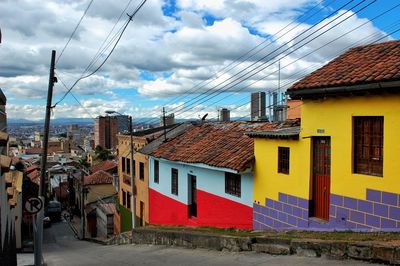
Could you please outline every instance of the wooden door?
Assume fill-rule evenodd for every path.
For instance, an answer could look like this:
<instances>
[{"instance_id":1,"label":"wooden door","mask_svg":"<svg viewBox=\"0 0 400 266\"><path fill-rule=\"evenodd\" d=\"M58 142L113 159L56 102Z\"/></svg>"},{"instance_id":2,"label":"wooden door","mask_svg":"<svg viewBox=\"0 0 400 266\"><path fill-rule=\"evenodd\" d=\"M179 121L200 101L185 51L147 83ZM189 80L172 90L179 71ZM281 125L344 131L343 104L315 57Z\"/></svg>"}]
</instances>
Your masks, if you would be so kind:
<instances>
[{"instance_id":1,"label":"wooden door","mask_svg":"<svg viewBox=\"0 0 400 266\"><path fill-rule=\"evenodd\" d=\"M311 216L325 220L329 220L330 189L330 162L331 152L330 141L330 137L313 137L313 177L312 188L313 192Z\"/></svg>"},{"instance_id":2,"label":"wooden door","mask_svg":"<svg viewBox=\"0 0 400 266\"><path fill-rule=\"evenodd\" d=\"M189 180L189 191L190 203L191 203L189 207L189 216L192 217L197 217L197 191L196 176L188 174Z\"/></svg>"}]
</instances>

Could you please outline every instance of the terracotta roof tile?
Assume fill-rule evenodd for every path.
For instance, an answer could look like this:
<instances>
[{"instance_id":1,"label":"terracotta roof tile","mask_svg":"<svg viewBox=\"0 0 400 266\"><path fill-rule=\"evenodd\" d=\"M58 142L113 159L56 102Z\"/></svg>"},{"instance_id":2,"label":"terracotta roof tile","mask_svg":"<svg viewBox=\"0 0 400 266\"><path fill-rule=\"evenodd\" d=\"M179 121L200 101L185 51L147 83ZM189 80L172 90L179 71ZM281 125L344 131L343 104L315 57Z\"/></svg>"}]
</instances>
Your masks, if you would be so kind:
<instances>
[{"instance_id":1,"label":"terracotta roof tile","mask_svg":"<svg viewBox=\"0 0 400 266\"><path fill-rule=\"evenodd\" d=\"M391 81L400 80L400 40L395 40L382 43L357 47L349 50L324 66L313 72L298 82L288 89L290 95L290 91L315 88L344 86L386 81Z\"/></svg>"},{"instance_id":2,"label":"terracotta roof tile","mask_svg":"<svg viewBox=\"0 0 400 266\"><path fill-rule=\"evenodd\" d=\"M239 121L233 122L211 122L196 126L190 129L178 136L170 139L161 145L151 153L152 156L173 161L180 161L190 163L203 163L212 166L228 168L239 171L245 169L254 158L254 153L253 140L245 134L253 131L268 130L289 126L294 122L278 123L280 124L267 122L259 123L255 123Z\"/></svg>"},{"instance_id":3,"label":"terracotta roof tile","mask_svg":"<svg viewBox=\"0 0 400 266\"><path fill-rule=\"evenodd\" d=\"M102 161L92 166L90 169L91 172L94 173L101 170L106 171L106 172L112 170L116 170L117 168L117 164L115 162L111 161Z\"/></svg>"},{"instance_id":4,"label":"terracotta roof tile","mask_svg":"<svg viewBox=\"0 0 400 266\"><path fill-rule=\"evenodd\" d=\"M112 184L113 180L113 176L107 172L103 171L104 170L99 170L91 175L87 176L84 177L84 185L93 185L108 184Z\"/></svg>"},{"instance_id":5,"label":"terracotta roof tile","mask_svg":"<svg viewBox=\"0 0 400 266\"><path fill-rule=\"evenodd\" d=\"M40 173L39 171L35 169L35 170L28 174L27 175L27 176L31 181L32 182L38 185L39 185L40 181Z\"/></svg>"}]
</instances>

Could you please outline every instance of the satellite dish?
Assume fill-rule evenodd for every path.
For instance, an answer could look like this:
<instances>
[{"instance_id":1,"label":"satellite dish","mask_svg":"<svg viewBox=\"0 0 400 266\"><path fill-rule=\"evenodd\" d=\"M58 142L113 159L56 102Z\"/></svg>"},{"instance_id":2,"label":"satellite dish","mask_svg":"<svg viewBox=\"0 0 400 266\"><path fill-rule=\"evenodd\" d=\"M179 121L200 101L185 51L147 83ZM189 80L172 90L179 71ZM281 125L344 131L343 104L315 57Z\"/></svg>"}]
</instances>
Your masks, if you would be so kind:
<instances>
[{"instance_id":1,"label":"satellite dish","mask_svg":"<svg viewBox=\"0 0 400 266\"><path fill-rule=\"evenodd\" d=\"M206 113L201 119L203 122L205 120L208 115L208 113Z\"/></svg>"}]
</instances>

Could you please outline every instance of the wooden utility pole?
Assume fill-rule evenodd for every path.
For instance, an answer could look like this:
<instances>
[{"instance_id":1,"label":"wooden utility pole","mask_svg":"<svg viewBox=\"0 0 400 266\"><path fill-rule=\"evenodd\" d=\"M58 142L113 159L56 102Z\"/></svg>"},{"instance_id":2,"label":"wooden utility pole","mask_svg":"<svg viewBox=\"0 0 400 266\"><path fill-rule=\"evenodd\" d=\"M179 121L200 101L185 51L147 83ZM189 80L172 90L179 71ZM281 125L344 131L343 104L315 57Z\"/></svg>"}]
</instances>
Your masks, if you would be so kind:
<instances>
[{"instance_id":1,"label":"wooden utility pole","mask_svg":"<svg viewBox=\"0 0 400 266\"><path fill-rule=\"evenodd\" d=\"M46 168L48 147L49 133L50 123L50 119L52 104L53 87L56 80L54 72L55 68L55 61L56 51L52 49L51 63L50 68L48 89L46 111L45 117L44 132L42 149L41 164L40 180L39 191L39 197L42 201L44 206L45 202L45 190ZM43 265L42 258L43 227L44 207L43 205L42 208L39 212L37 216L36 225L36 231L34 247L34 258L35 266L39 266Z\"/></svg>"},{"instance_id":2,"label":"wooden utility pole","mask_svg":"<svg viewBox=\"0 0 400 266\"><path fill-rule=\"evenodd\" d=\"M164 141L166 141L166 119L165 112L166 114L165 110L165 107L163 107L163 122L164 136Z\"/></svg>"}]
</instances>

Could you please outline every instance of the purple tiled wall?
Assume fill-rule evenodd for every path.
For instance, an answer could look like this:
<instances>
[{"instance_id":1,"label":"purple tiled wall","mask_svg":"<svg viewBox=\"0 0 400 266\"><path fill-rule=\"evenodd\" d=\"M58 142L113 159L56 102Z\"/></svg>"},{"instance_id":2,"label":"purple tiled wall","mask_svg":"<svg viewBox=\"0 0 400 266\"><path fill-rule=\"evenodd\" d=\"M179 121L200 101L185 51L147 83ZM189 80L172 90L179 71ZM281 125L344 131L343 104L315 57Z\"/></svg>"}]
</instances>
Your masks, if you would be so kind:
<instances>
[{"instance_id":1,"label":"purple tiled wall","mask_svg":"<svg viewBox=\"0 0 400 266\"><path fill-rule=\"evenodd\" d=\"M400 231L400 195L377 190L367 189L366 194L366 200L359 199L333 194L330 197L330 214L329 221L323 222L309 217L309 200L282 193L279 193L277 201L267 198L264 206L260 204L254 204L254 214L253 218L254 229L258 230L269 229L288 229L292 228L307 229L324 229L328 230L337 229L368 230L396 230Z\"/></svg>"}]
</instances>

